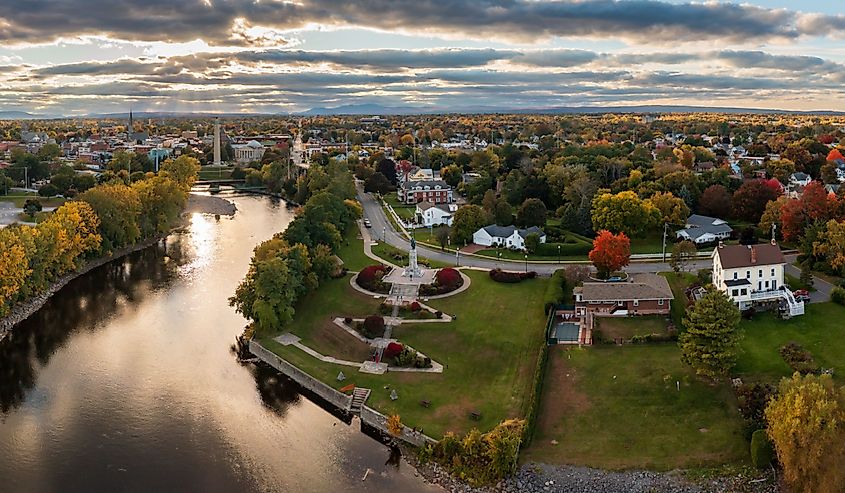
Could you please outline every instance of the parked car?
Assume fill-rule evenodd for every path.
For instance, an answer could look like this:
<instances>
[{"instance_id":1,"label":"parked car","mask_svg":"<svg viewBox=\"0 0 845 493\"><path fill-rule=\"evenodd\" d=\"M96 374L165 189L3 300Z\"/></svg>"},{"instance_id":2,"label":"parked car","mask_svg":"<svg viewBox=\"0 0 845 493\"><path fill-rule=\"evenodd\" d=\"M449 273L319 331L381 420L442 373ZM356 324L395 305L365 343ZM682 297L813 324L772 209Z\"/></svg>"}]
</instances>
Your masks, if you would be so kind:
<instances>
[{"instance_id":1,"label":"parked car","mask_svg":"<svg viewBox=\"0 0 845 493\"><path fill-rule=\"evenodd\" d=\"M371 228L372 226L371 222L369 219L365 218L363 221L364 226L367 228Z\"/></svg>"},{"instance_id":2,"label":"parked car","mask_svg":"<svg viewBox=\"0 0 845 493\"><path fill-rule=\"evenodd\" d=\"M793 294L794 298L798 301L802 301L809 302L811 298L809 292L806 290L802 289L798 289L793 292Z\"/></svg>"}]
</instances>

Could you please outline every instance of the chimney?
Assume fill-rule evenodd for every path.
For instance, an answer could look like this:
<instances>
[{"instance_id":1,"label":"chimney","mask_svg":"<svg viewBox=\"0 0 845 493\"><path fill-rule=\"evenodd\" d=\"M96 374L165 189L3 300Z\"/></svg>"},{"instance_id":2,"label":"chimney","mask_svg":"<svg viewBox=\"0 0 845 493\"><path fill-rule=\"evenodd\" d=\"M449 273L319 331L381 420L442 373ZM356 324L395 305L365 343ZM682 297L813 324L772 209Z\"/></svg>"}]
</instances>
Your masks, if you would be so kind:
<instances>
[{"instance_id":1,"label":"chimney","mask_svg":"<svg viewBox=\"0 0 845 493\"><path fill-rule=\"evenodd\" d=\"M775 238L773 238L771 239L771 243L773 246L777 246L777 242Z\"/></svg>"},{"instance_id":2,"label":"chimney","mask_svg":"<svg viewBox=\"0 0 845 493\"><path fill-rule=\"evenodd\" d=\"M757 260L757 253L756 249L752 246L750 247L751 251L751 262L752 264L756 264Z\"/></svg>"}]
</instances>

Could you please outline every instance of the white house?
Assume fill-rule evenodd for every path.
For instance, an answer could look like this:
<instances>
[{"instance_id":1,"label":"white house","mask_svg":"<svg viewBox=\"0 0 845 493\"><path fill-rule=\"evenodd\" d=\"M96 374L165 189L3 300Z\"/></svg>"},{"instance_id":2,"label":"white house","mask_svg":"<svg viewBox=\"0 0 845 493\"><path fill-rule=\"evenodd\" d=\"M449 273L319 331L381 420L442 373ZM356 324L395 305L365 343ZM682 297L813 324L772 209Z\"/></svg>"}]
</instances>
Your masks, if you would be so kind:
<instances>
[{"instance_id":1,"label":"white house","mask_svg":"<svg viewBox=\"0 0 845 493\"><path fill-rule=\"evenodd\" d=\"M795 172L790 175L788 185L793 186L800 186L805 187L810 184L812 179L808 174L801 172Z\"/></svg>"},{"instance_id":2,"label":"white house","mask_svg":"<svg viewBox=\"0 0 845 493\"><path fill-rule=\"evenodd\" d=\"M448 204L434 204L428 201L424 201L416 204L416 214L419 223L426 227L430 227L442 225L452 226L453 215L457 210L457 204L452 203Z\"/></svg>"},{"instance_id":3,"label":"white house","mask_svg":"<svg viewBox=\"0 0 845 493\"><path fill-rule=\"evenodd\" d=\"M260 161L264 154L265 150L264 146L260 143L254 140L252 140L245 144L233 145L236 163L245 164L256 161Z\"/></svg>"},{"instance_id":4,"label":"white house","mask_svg":"<svg viewBox=\"0 0 845 493\"><path fill-rule=\"evenodd\" d=\"M535 226L525 229L519 229L514 226L505 226L492 225L481 228L473 234L473 243L483 246L499 246L511 249L521 250L525 250L525 238L530 234L535 233L539 235L541 244L546 242L546 236L542 229Z\"/></svg>"},{"instance_id":5,"label":"white house","mask_svg":"<svg viewBox=\"0 0 845 493\"><path fill-rule=\"evenodd\" d=\"M733 230L724 220L712 217L694 214L687 219L684 229L676 231L676 238L691 241L698 245L710 243L729 238Z\"/></svg>"},{"instance_id":6,"label":"white house","mask_svg":"<svg viewBox=\"0 0 845 493\"><path fill-rule=\"evenodd\" d=\"M760 303L779 301L785 304L790 316L804 315L804 301L797 301L784 282L784 269L786 261L778 245L773 242L769 244L745 245L719 245L712 254L713 266L712 278L715 287L726 294L742 311Z\"/></svg>"}]
</instances>

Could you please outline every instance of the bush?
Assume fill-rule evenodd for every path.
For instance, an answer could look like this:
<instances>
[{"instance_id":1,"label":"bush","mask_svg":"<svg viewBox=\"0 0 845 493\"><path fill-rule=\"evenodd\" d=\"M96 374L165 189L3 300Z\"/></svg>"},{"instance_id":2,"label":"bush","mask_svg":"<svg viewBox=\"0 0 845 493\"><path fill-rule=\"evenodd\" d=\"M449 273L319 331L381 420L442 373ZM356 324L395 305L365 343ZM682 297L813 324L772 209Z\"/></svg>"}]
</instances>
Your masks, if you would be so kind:
<instances>
[{"instance_id":1,"label":"bush","mask_svg":"<svg viewBox=\"0 0 845 493\"><path fill-rule=\"evenodd\" d=\"M831 300L836 303L841 305L845 305L845 288L841 287L835 287L831 292Z\"/></svg>"},{"instance_id":2,"label":"bush","mask_svg":"<svg viewBox=\"0 0 845 493\"><path fill-rule=\"evenodd\" d=\"M384 336L384 321L383 317L376 315L372 315L365 318L362 328L365 336L370 339Z\"/></svg>"},{"instance_id":3,"label":"bush","mask_svg":"<svg viewBox=\"0 0 845 493\"><path fill-rule=\"evenodd\" d=\"M765 430L760 429L755 431L752 436L751 443L751 459L753 464L756 468L761 469L768 467L773 461L775 457L773 447Z\"/></svg>"},{"instance_id":4,"label":"bush","mask_svg":"<svg viewBox=\"0 0 845 493\"><path fill-rule=\"evenodd\" d=\"M384 359L391 359L395 358L404 350L404 346L402 344L395 342L390 342L386 347L383 353Z\"/></svg>"},{"instance_id":5,"label":"bush","mask_svg":"<svg viewBox=\"0 0 845 493\"><path fill-rule=\"evenodd\" d=\"M798 342L790 342L780 348L780 353L784 361L795 371L805 374L817 374L820 370L819 366L815 361L811 353L803 348Z\"/></svg>"},{"instance_id":6,"label":"bush","mask_svg":"<svg viewBox=\"0 0 845 493\"><path fill-rule=\"evenodd\" d=\"M350 317L345 317L344 319L344 323L348 325L352 323L353 321L354 320Z\"/></svg>"},{"instance_id":7,"label":"bush","mask_svg":"<svg viewBox=\"0 0 845 493\"><path fill-rule=\"evenodd\" d=\"M435 312L435 317L439 319L440 318L442 318L443 312L439 310Z\"/></svg>"},{"instance_id":8,"label":"bush","mask_svg":"<svg viewBox=\"0 0 845 493\"><path fill-rule=\"evenodd\" d=\"M460 274L456 269L450 268L443 268L438 271L435 276L435 281L437 285L455 288L459 287L464 282Z\"/></svg>"},{"instance_id":9,"label":"bush","mask_svg":"<svg viewBox=\"0 0 845 493\"><path fill-rule=\"evenodd\" d=\"M536 277L536 272L532 271L528 272L522 272L504 271L498 268L490 271L489 275L493 281L504 283L518 283L525 279L532 279Z\"/></svg>"},{"instance_id":10,"label":"bush","mask_svg":"<svg viewBox=\"0 0 845 493\"><path fill-rule=\"evenodd\" d=\"M565 286L566 282L565 271L561 269L554 272L551 280L548 284L544 296L544 304L546 313L556 305L564 301Z\"/></svg>"},{"instance_id":11,"label":"bush","mask_svg":"<svg viewBox=\"0 0 845 493\"><path fill-rule=\"evenodd\" d=\"M59 189L55 185L51 184L47 184L41 187L40 187L38 191L38 195L44 197L52 197L58 195Z\"/></svg>"},{"instance_id":12,"label":"bush","mask_svg":"<svg viewBox=\"0 0 845 493\"><path fill-rule=\"evenodd\" d=\"M386 267L379 265L373 265L365 268L359 272L356 281L358 285L367 290L379 293L385 293L389 292L389 288L382 280L386 272Z\"/></svg>"},{"instance_id":13,"label":"bush","mask_svg":"<svg viewBox=\"0 0 845 493\"><path fill-rule=\"evenodd\" d=\"M409 308L411 311L416 312L420 311L422 308L419 302L415 301L414 301L410 304Z\"/></svg>"},{"instance_id":14,"label":"bush","mask_svg":"<svg viewBox=\"0 0 845 493\"><path fill-rule=\"evenodd\" d=\"M766 428L765 409L770 399L774 396L775 390L771 385L754 383L756 384L744 384L737 387L735 391L739 405L740 412L745 422L747 431L749 435L755 431Z\"/></svg>"}]
</instances>

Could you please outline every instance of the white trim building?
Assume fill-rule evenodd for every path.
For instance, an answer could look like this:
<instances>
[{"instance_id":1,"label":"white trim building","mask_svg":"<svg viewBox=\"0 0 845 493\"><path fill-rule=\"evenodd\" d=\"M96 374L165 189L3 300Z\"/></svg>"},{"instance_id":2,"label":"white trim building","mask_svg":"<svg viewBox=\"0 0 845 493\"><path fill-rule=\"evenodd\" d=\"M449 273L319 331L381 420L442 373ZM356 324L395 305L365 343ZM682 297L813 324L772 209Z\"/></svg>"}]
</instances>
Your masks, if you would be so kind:
<instances>
[{"instance_id":1,"label":"white trim building","mask_svg":"<svg viewBox=\"0 0 845 493\"><path fill-rule=\"evenodd\" d=\"M520 250L525 250L525 238L532 233L540 235L540 243L546 243L546 236L542 229L535 226L524 229L519 229L514 226L505 226L492 225L481 228L473 234L473 243L483 246L498 246L511 249Z\"/></svg>"}]
</instances>

